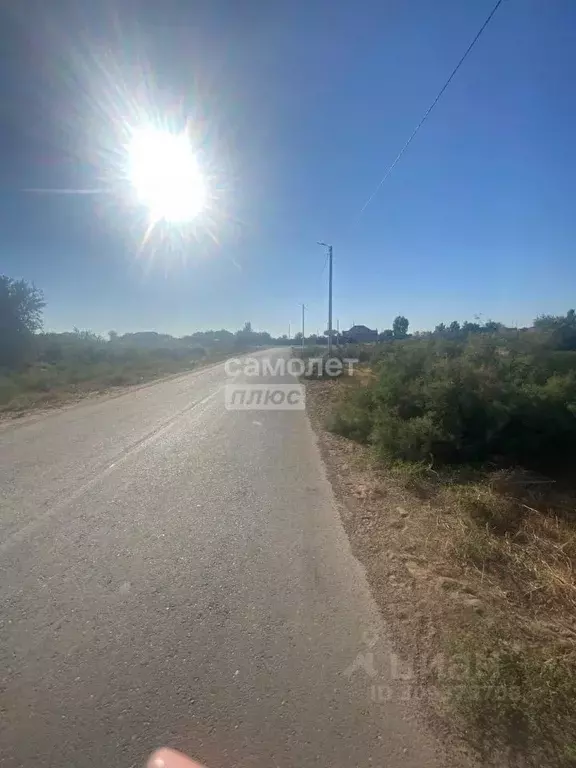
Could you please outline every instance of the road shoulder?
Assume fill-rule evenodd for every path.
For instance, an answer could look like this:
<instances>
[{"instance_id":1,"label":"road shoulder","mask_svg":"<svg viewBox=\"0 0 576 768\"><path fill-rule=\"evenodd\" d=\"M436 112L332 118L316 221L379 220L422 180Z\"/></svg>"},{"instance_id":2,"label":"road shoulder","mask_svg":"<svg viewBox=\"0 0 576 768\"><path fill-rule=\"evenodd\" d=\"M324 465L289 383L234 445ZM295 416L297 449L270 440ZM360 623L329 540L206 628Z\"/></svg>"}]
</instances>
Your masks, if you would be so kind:
<instances>
[{"instance_id":1,"label":"road shoulder","mask_svg":"<svg viewBox=\"0 0 576 768\"><path fill-rule=\"evenodd\" d=\"M326 420L338 396L336 380L306 380L307 411L339 508L344 529L349 539L352 552L364 568L368 583L393 645L402 660L398 675L404 683L404 696L442 744L446 752L447 764L470 767L478 764L476 755L465 743L450 720L441 686L437 685L439 675L443 675L444 653L438 626L445 616L444 602L454 600L456 594L445 586L451 581L449 576L431 575L411 535L411 530L422 526L423 522L411 504L409 512L405 494L392 483L384 485L376 473L368 450L352 441L329 432L326 427ZM478 603L472 595L463 593L459 610L475 621L478 616ZM388 695L376 686L375 697ZM420 510L422 519L427 510Z\"/></svg>"}]
</instances>

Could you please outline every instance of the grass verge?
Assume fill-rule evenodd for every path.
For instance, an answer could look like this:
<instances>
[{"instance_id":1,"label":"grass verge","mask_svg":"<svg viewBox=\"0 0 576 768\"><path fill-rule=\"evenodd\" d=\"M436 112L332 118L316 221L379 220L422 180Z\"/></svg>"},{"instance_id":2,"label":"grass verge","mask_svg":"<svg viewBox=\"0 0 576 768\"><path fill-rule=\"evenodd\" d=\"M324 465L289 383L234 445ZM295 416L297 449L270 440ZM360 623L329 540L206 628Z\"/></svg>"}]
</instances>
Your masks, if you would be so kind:
<instances>
[{"instance_id":1,"label":"grass verge","mask_svg":"<svg viewBox=\"0 0 576 768\"><path fill-rule=\"evenodd\" d=\"M231 352L206 356L202 360L176 359L148 356L143 359L121 363L103 361L91 364L59 365L35 365L23 372L0 375L0 416L20 416L32 410L57 407L83 398L92 394L101 394L175 375L194 371L245 352L245 349Z\"/></svg>"}]
</instances>

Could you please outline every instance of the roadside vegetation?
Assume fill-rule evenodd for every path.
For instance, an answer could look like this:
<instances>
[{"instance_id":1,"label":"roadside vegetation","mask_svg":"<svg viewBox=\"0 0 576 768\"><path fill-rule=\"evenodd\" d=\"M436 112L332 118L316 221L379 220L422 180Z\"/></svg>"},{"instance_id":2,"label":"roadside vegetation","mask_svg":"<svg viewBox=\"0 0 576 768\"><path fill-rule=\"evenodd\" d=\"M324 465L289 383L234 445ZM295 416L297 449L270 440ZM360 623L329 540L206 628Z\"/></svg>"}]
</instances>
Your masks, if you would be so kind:
<instances>
[{"instance_id":1,"label":"roadside vegetation","mask_svg":"<svg viewBox=\"0 0 576 768\"><path fill-rule=\"evenodd\" d=\"M337 473L336 484L348 495L353 513L346 525L386 615L397 628L406 649L411 648L420 683L438 688L434 705L447 723L455 723L486 760L514 765L576 766L576 482L573 469L576 458L576 316L572 309L565 316L540 316L529 329L508 329L495 322L439 325L433 333L390 335L375 344L342 346L340 354L361 360L354 377L308 382L308 401L329 430L341 439L325 437ZM441 670L430 660L444 658Z\"/></svg>"},{"instance_id":2,"label":"roadside vegetation","mask_svg":"<svg viewBox=\"0 0 576 768\"><path fill-rule=\"evenodd\" d=\"M64 333L42 332L42 320L45 303L42 292L24 281L0 276L0 413L21 413L31 408L51 406L95 392L103 392L115 387L138 384L160 377L190 370L264 345L289 343L287 339L273 340L268 332L254 332L250 323L234 333L227 330L199 331L179 338L154 332L144 332L120 334L110 330L107 338L87 330L74 329Z\"/></svg>"}]
</instances>

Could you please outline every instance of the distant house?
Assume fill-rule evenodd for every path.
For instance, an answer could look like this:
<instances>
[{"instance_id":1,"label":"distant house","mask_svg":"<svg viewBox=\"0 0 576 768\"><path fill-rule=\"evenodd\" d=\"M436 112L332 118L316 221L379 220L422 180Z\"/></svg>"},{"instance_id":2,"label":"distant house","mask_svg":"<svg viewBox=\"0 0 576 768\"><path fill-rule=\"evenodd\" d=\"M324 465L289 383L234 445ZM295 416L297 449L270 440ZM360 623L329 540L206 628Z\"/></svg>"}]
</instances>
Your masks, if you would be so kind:
<instances>
[{"instance_id":1,"label":"distant house","mask_svg":"<svg viewBox=\"0 0 576 768\"><path fill-rule=\"evenodd\" d=\"M343 341L361 343L374 342L378 340L378 334L377 330L372 330L363 325L354 325L349 330L342 333Z\"/></svg>"}]
</instances>

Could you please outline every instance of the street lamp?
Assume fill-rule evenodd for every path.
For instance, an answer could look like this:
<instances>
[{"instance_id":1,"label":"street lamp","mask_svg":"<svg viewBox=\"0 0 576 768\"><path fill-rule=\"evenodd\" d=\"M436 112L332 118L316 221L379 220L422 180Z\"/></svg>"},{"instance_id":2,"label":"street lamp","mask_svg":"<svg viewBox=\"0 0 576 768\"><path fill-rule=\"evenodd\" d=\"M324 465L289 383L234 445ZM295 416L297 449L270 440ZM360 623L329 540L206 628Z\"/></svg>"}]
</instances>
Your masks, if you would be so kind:
<instances>
[{"instance_id":1,"label":"street lamp","mask_svg":"<svg viewBox=\"0 0 576 768\"><path fill-rule=\"evenodd\" d=\"M324 242L318 241L319 246L327 247L329 263L329 293L328 316L328 354L331 355L332 343L332 288L333 266L333 260L332 256L333 250L332 246Z\"/></svg>"}]
</instances>

